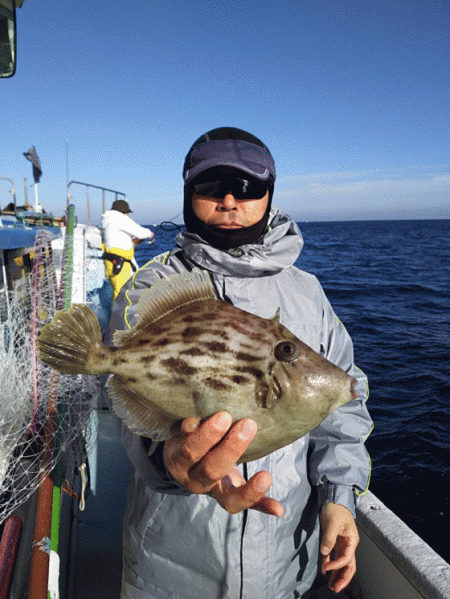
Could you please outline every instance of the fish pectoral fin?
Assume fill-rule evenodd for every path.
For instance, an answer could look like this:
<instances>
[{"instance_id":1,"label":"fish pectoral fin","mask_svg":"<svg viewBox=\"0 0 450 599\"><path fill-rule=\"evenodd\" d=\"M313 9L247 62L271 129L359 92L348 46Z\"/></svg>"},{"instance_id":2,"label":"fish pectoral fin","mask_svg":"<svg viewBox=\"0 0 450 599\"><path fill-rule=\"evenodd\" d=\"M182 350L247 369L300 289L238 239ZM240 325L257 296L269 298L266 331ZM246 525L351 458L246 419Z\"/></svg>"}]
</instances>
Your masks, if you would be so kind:
<instances>
[{"instance_id":1,"label":"fish pectoral fin","mask_svg":"<svg viewBox=\"0 0 450 599\"><path fill-rule=\"evenodd\" d=\"M255 390L255 398L257 406L263 409L270 408L273 404L273 378L271 374L265 374L263 378L257 382L258 384Z\"/></svg>"},{"instance_id":2,"label":"fish pectoral fin","mask_svg":"<svg viewBox=\"0 0 450 599\"><path fill-rule=\"evenodd\" d=\"M151 438L155 441L161 441L172 437L176 434L177 430L176 426L173 420L154 410L137 395L126 388L120 380L115 375L108 380L107 389L108 395L112 403L112 407L115 413L133 433L143 436Z\"/></svg>"}]
</instances>

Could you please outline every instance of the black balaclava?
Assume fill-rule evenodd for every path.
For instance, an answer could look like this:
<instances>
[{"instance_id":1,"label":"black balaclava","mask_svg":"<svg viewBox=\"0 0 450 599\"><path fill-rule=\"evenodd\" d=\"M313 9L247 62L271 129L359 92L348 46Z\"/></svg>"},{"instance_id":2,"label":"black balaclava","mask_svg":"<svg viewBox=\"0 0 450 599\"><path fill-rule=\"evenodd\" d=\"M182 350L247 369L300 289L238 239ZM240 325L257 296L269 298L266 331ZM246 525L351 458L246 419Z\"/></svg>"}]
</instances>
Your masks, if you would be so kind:
<instances>
[{"instance_id":1,"label":"black balaclava","mask_svg":"<svg viewBox=\"0 0 450 599\"><path fill-rule=\"evenodd\" d=\"M269 217L276 175L273 158L269 150L258 138L240 129L224 127L210 131L202 136L193 144L186 157L183 170L183 176L185 181L184 192L184 220L187 231L195 234L214 247L225 250L257 242L265 232ZM191 198L196 177L207 170L219 166L227 166L235 168L259 180L267 183L269 192L269 199L266 211L261 220L249 227L226 231L206 224L197 217L193 211Z\"/></svg>"}]
</instances>

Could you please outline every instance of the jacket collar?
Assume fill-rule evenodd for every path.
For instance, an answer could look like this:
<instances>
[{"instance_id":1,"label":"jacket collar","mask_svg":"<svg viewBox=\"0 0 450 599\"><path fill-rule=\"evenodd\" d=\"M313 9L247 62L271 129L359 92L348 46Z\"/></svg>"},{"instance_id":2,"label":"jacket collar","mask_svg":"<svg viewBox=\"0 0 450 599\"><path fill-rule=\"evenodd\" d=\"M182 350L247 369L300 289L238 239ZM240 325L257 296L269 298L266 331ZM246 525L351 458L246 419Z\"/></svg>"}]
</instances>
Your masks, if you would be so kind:
<instances>
[{"instance_id":1,"label":"jacket collar","mask_svg":"<svg viewBox=\"0 0 450 599\"><path fill-rule=\"evenodd\" d=\"M214 248L204 242L198 235L185 232L180 233L177 237L177 244L194 264L217 274L245 277L256 277L274 274L294 264L298 257L303 246L303 238L295 222L288 216L276 208L272 208L269 219L269 229L263 238L262 243L247 245L225 251Z\"/></svg>"}]
</instances>

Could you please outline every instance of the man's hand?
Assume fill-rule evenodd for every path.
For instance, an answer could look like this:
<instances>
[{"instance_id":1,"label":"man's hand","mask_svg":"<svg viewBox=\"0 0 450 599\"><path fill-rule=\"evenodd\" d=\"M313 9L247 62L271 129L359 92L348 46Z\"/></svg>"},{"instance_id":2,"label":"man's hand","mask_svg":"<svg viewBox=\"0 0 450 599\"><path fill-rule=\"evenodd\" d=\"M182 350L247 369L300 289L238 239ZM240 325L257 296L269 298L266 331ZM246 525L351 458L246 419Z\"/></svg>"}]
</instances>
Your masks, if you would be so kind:
<instances>
[{"instance_id":1,"label":"man's hand","mask_svg":"<svg viewBox=\"0 0 450 599\"><path fill-rule=\"evenodd\" d=\"M319 552L323 555L322 564L322 574L332 571L329 583L329 588L337 593L344 589L350 582L356 571L355 551L359 541L359 536L354 518L350 511L342 505L328 503L323 505L320 515L320 520L322 528L322 539Z\"/></svg>"},{"instance_id":2,"label":"man's hand","mask_svg":"<svg viewBox=\"0 0 450 599\"><path fill-rule=\"evenodd\" d=\"M285 510L278 501L265 496L272 482L270 474L264 471L257 472L249 481L245 481L236 464L252 441L257 431L257 424L252 420L247 418L232 424L232 417L226 412L220 412L200 423L196 418L188 418L183 421L180 435L165 442L163 455L166 467L173 478L191 492L199 494L208 494L215 498L224 509L231 513L237 513L248 508L255 509L273 515L282 516Z\"/></svg>"}]
</instances>

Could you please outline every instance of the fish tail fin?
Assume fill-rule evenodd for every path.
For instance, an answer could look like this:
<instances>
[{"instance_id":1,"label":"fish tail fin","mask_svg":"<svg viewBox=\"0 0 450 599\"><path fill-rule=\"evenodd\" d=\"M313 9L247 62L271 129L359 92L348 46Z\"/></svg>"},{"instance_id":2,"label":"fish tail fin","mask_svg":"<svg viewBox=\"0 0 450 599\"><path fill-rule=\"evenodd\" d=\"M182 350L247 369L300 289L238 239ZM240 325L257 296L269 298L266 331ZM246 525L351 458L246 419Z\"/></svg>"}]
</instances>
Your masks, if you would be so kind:
<instances>
[{"instance_id":1,"label":"fish tail fin","mask_svg":"<svg viewBox=\"0 0 450 599\"><path fill-rule=\"evenodd\" d=\"M103 367L105 354L110 349L103 345L101 329L97 318L91 309L83 304L74 304L68 312L63 311L57 312L52 321L43 327L38 338L39 353L41 361L63 374L102 374L107 371Z\"/></svg>"}]
</instances>

